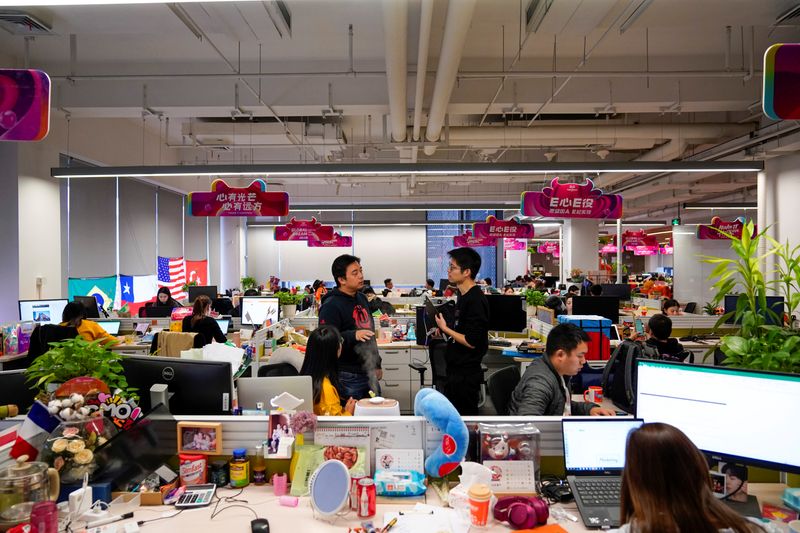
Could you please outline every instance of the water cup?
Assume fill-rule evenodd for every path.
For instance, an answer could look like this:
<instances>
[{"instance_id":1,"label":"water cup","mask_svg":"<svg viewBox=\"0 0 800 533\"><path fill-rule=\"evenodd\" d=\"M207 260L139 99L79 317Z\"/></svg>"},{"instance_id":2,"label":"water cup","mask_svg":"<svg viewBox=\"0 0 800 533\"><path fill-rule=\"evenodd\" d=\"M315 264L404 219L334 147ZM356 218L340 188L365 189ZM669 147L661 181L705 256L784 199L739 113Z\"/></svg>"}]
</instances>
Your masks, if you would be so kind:
<instances>
[{"instance_id":1,"label":"water cup","mask_svg":"<svg viewBox=\"0 0 800 533\"><path fill-rule=\"evenodd\" d=\"M598 403L602 402L603 398L603 392L601 386L590 386L583 394L584 401L592 403Z\"/></svg>"},{"instance_id":2,"label":"water cup","mask_svg":"<svg viewBox=\"0 0 800 533\"><path fill-rule=\"evenodd\" d=\"M470 516L470 521L473 526L484 527L488 524L489 511L491 496L491 489L485 484L475 484L470 487L468 493Z\"/></svg>"}]
</instances>

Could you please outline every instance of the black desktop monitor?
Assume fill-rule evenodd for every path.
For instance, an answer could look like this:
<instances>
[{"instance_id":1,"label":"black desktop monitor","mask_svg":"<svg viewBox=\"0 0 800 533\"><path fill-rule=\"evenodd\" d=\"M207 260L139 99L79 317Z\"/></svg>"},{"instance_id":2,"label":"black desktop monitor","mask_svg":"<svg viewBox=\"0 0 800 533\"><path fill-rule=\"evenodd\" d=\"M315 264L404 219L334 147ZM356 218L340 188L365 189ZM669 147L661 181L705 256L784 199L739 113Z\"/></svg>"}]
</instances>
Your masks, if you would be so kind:
<instances>
[{"instance_id":1,"label":"black desktop monitor","mask_svg":"<svg viewBox=\"0 0 800 533\"><path fill-rule=\"evenodd\" d=\"M800 473L800 427L785 408L795 404L800 394L800 375L746 370L733 368L683 364L639 359L637 365L636 417L648 422L661 422L670 424L683 431L698 448L720 461L744 463L787 472Z\"/></svg>"},{"instance_id":2,"label":"black desktop monitor","mask_svg":"<svg viewBox=\"0 0 800 533\"><path fill-rule=\"evenodd\" d=\"M233 388L231 364L227 362L206 361L146 356L125 356L121 362L128 385L137 389L140 397L139 406L147 413L153 408L150 401L150 387L155 384L166 384L170 393L174 393L169 400L169 412L174 415L230 415Z\"/></svg>"},{"instance_id":3,"label":"black desktop monitor","mask_svg":"<svg viewBox=\"0 0 800 533\"><path fill-rule=\"evenodd\" d=\"M99 314L98 303L94 296L74 296L73 301L81 303L84 306L86 314L86 318L92 319L93 318L99 318Z\"/></svg>"},{"instance_id":4,"label":"black desktop monitor","mask_svg":"<svg viewBox=\"0 0 800 533\"><path fill-rule=\"evenodd\" d=\"M439 282L439 291L442 295L450 284L449 280L447 279L440 279Z\"/></svg>"},{"instance_id":5,"label":"black desktop monitor","mask_svg":"<svg viewBox=\"0 0 800 533\"><path fill-rule=\"evenodd\" d=\"M555 288L556 286L557 281L559 280L559 276L543 276L542 279L544 281L546 289L547 288Z\"/></svg>"},{"instance_id":6,"label":"black desktop monitor","mask_svg":"<svg viewBox=\"0 0 800 533\"><path fill-rule=\"evenodd\" d=\"M139 317L154 318L165 318L170 317L172 312L174 308L169 306L142 306L139 311Z\"/></svg>"},{"instance_id":7,"label":"black desktop monitor","mask_svg":"<svg viewBox=\"0 0 800 533\"><path fill-rule=\"evenodd\" d=\"M217 286L188 286L188 298L189 302L193 302L198 296L203 295L207 295L211 301L215 300L218 296L218 290Z\"/></svg>"},{"instance_id":8,"label":"black desktop monitor","mask_svg":"<svg viewBox=\"0 0 800 533\"><path fill-rule=\"evenodd\" d=\"M32 383L26 382L26 369L0 371L0 405L4 405L13 404L17 405L21 414L26 413L33 403L38 392L35 388L31 388Z\"/></svg>"},{"instance_id":9,"label":"black desktop monitor","mask_svg":"<svg viewBox=\"0 0 800 533\"><path fill-rule=\"evenodd\" d=\"M617 324L619 320L619 304L620 300L618 297L606 296L575 296L573 299L573 306L572 315L597 315L610 319L613 324Z\"/></svg>"},{"instance_id":10,"label":"black desktop monitor","mask_svg":"<svg viewBox=\"0 0 800 533\"><path fill-rule=\"evenodd\" d=\"M602 284L602 295L605 296L617 297L623 301L631 301L631 287L626 282L621 284Z\"/></svg>"},{"instance_id":11,"label":"black desktop monitor","mask_svg":"<svg viewBox=\"0 0 800 533\"><path fill-rule=\"evenodd\" d=\"M774 325L781 326L784 312L784 298L781 296L766 296L766 303L768 309L772 310L775 316L769 313L761 313L760 304L756 303L759 309L759 314L763 314L766 325ZM736 311L737 303L739 295L726 295L724 298L724 313L728 314ZM726 321L727 325L736 323L732 314Z\"/></svg>"},{"instance_id":12,"label":"black desktop monitor","mask_svg":"<svg viewBox=\"0 0 800 533\"><path fill-rule=\"evenodd\" d=\"M527 326L527 319L525 305L525 300L521 296L503 295L487 295L486 297L489 304L489 330L494 331L517 332L523 332Z\"/></svg>"},{"instance_id":13,"label":"black desktop monitor","mask_svg":"<svg viewBox=\"0 0 800 533\"><path fill-rule=\"evenodd\" d=\"M19 300L19 316L21 321L33 321L42 324L57 324L61 323L63 310L68 302L66 299L55 299L53 300Z\"/></svg>"}]
</instances>

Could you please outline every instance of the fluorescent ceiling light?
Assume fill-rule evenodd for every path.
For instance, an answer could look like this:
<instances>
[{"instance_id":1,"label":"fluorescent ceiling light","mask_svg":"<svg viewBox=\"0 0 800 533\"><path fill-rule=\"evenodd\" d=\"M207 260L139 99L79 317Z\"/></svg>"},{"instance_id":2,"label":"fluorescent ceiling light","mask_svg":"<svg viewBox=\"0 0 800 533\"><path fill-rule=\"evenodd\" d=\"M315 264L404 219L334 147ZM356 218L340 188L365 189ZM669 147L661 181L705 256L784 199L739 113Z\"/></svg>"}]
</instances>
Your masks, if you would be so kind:
<instances>
[{"instance_id":1,"label":"fluorescent ceiling light","mask_svg":"<svg viewBox=\"0 0 800 533\"><path fill-rule=\"evenodd\" d=\"M648 162L623 162L569 163L552 162L544 163L422 163L408 164L398 163L332 164L218 165L144 166L112 167L60 167L51 169L51 176L58 178L166 177L172 176L267 177L335 177L408 176L445 175L449 176L470 175L497 175L578 174L606 173L611 172L639 173L684 172L758 172L764 169L764 161L727 162L688 162L684 161Z\"/></svg>"},{"instance_id":2,"label":"fluorescent ceiling light","mask_svg":"<svg viewBox=\"0 0 800 533\"><path fill-rule=\"evenodd\" d=\"M658 227L666 225L666 221L653 221L649 220L645 221L640 221L630 220L628 221L623 221L621 225L627 227ZM606 226L616 227L617 223L615 222L608 222L608 221L603 224Z\"/></svg>"},{"instance_id":3,"label":"fluorescent ceiling light","mask_svg":"<svg viewBox=\"0 0 800 533\"><path fill-rule=\"evenodd\" d=\"M737 202L739 203L731 202L727 203L701 202L696 203L684 203L682 208L686 210L740 210L757 209L757 202Z\"/></svg>"},{"instance_id":4,"label":"fluorescent ceiling light","mask_svg":"<svg viewBox=\"0 0 800 533\"><path fill-rule=\"evenodd\" d=\"M672 230L668 230L670 231L664 231L658 232L648 233L648 235L656 235L671 234L673 233Z\"/></svg>"},{"instance_id":5,"label":"fluorescent ceiling light","mask_svg":"<svg viewBox=\"0 0 800 533\"><path fill-rule=\"evenodd\" d=\"M639 5L635 9L620 26L619 31L620 35L629 29L651 4L654 0L640 0Z\"/></svg>"},{"instance_id":6,"label":"fluorescent ceiling light","mask_svg":"<svg viewBox=\"0 0 800 533\"><path fill-rule=\"evenodd\" d=\"M420 203L416 205L402 204L360 204L356 205L326 204L290 204L290 212L359 212L363 211L380 212L409 212L483 210L496 211L504 211L510 208L518 209L520 203L518 199L512 202L465 202L457 204L439 203Z\"/></svg>"},{"instance_id":7,"label":"fluorescent ceiling light","mask_svg":"<svg viewBox=\"0 0 800 533\"><path fill-rule=\"evenodd\" d=\"M64 6L86 6L109 5L130 5L164 3L164 0L0 0L0 7L41 7L45 6L49 7ZM204 0L202 1L210 3L217 2L223 2L256 1L254 0ZM171 0L171 3L178 3L197 2L197 0Z\"/></svg>"}]
</instances>

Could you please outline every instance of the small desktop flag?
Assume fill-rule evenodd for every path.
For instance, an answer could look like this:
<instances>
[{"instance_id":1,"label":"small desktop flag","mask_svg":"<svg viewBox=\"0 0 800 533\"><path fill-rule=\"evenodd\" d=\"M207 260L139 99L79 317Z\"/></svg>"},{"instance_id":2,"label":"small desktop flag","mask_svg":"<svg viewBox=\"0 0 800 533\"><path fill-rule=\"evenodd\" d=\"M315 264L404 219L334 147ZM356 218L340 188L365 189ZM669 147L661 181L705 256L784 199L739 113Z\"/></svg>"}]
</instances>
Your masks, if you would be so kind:
<instances>
[{"instance_id":1,"label":"small desktop flag","mask_svg":"<svg viewBox=\"0 0 800 533\"><path fill-rule=\"evenodd\" d=\"M35 460L38 454L38 451L45 442L50 433L60 424L60 420L49 413L46 406L39 401L35 401L20 428L16 440L9 453L11 457L16 458L27 455L31 461Z\"/></svg>"},{"instance_id":2,"label":"small desktop flag","mask_svg":"<svg viewBox=\"0 0 800 533\"><path fill-rule=\"evenodd\" d=\"M186 263L183 257L171 258L158 256L157 278L159 287L167 287L170 291L173 298L177 300L187 299L188 295L182 287L187 283L186 274Z\"/></svg>"},{"instance_id":3,"label":"small desktop flag","mask_svg":"<svg viewBox=\"0 0 800 533\"><path fill-rule=\"evenodd\" d=\"M149 302L154 301L158 288L157 277L154 275L132 276L128 275L120 275L116 291L118 301L114 303L117 310L127 303L131 316L137 316L140 308Z\"/></svg>"}]
</instances>

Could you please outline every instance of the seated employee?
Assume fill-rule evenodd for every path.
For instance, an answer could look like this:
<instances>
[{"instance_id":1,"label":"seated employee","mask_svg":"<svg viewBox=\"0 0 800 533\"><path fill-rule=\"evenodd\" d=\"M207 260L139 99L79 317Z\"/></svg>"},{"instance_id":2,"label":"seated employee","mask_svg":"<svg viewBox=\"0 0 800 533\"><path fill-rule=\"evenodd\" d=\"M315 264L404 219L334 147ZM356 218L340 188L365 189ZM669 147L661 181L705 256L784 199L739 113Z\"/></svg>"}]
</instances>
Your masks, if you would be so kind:
<instances>
[{"instance_id":1,"label":"seated employee","mask_svg":"<svg viewBox=\"0 0 800 533\"><path fill-rule=\"evenodd\" d=\"M111 342L115 342L118 340L109 334L96 322L85 319L86 309L82 303L72 301L67 303L62 312L62 319L61 326L70 326L75 327L80 335L87 341L94 341L102 338L102 345Z\"/></svg>"},{"instance_id":2,"label":"seated employee","mask_svg":"<svg viewBox=\"0 0 800 533\"><path fill-rule=\"evenodd\" d=\"M184 318L182 322L182 331L186 333L198 333L204 337L204 345L211 344L213 340L219 343L224 343L228 340L225 335L221 330L217 322L210 316L211 310L211 301L209 297L205 295L201 295L196 298L194 302L192 315Z\"/></svg>"},{"instance_id":3,"label":"seated employee","mask_svg":"<svg viewBox=\"0 0 800 533\"><path fill-rule=\"evenodd\" d=\"M656 349L660 355L665 356L669 359L679 361L685 360L689 354L678 341L677 339L670 337L672 330L672 322L670 318L662 314L656 314L650 318L645 329L648 336L645 344Z\"/></svg>"},{"instance_id":4,"label":"seated employee","mask_svg":"<svg viewBox=\"0 0 800 533\"><path fill-rule=\"evenodd\" d=\"M339 332L335 327L322 325L312 332L307 343L305 357L299 374L312 376L313 406L315 415L334 416L346 416L353 415L356 403L355 398L349 397L344 407L341 406L339 391L338 360L341 355L343 340Z\"/></svg>"},{"instance_id":5,"label":"seated employee","mask_svg":"<svg viewBox=\"0 0 800 533\"><path fill-rule=\"evenodd\" d=\"M585 355L588 350L587 344L590 340L588 334L573 324L559 324L553 328L547 337L545 353L541 358L533 362L526 370L520 382L512 393L509 404L509 414L513 416L567 416L571 415L614 416L615 410L603 408L593 403L571 401L569 379L581 370L585 362Z\"/></svg>"},{"instance_id":6,"label":"seated employee","mask_svg":"<svg viewBox=\"0 0 800 533\"><path fill-rule=\"evenodd\" d=\"M678 301L674 299L666 299L662 305L662 314L669 316L677 316L682 314L680 309L680 305Z\"/></svg>"},{"instance_id":7,"label":"seated employee","mask_svg":"<svg viewBox=\"0 0 800 533\"><path fill-rule=\"evenodd\" d=\"M568 288L567 293L570 295L580 295L580 289L577 285L572 285Z\"/></svg>"},{"instance_id":8,"label":"seated employee","mask_svg":"<svg viewBox=\"0 0 800 533\"><path fill-rule=\"evenodd\" d=\"M146 303L146 307L168 307L172 308L179 307L183 307L180 303L172 297L169 288L165 287L162 287L158 289L157 295L155 301Z\"/></svg>"},{"instance_id":9,"label":"seated employee","mask_svg":"<svg viewBox=\"0 0 800 533\"><path fill-rule=\"evenodd\" d=\"M394 315L396 311L394 307L391 303L384 301L377 297L373 288L372 287L368 287L363 290L364 295L366 296L369 303L369 312L371 314L377 311L383 314L390 315Z\"/></svg>"},{"instance_id":10,"label":"seated employee","mask_svg":"<svg viewBox=\"0 0 800 533\"><path fill-rule=\"evenodd\" d=\"M428 292L431 296L435 296L436 290L435 283L433 279L426 279L424 290Z\"/></svg>"},{"instance_id":11,"label":"seated employee","mask_svg":"<svg viewBox=\"0 0 800 533\"><path fill-rule=\"evenodd\" d=\"M594 284L589 287L589 294L592 296L602 296L603 291L602 286L603 285L598 284Z\"/></svg>"}]
</instances>

